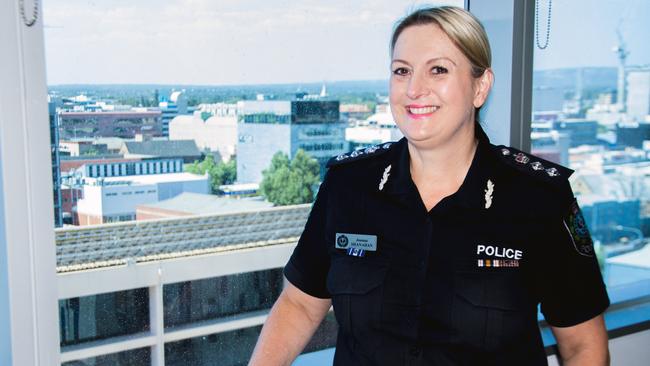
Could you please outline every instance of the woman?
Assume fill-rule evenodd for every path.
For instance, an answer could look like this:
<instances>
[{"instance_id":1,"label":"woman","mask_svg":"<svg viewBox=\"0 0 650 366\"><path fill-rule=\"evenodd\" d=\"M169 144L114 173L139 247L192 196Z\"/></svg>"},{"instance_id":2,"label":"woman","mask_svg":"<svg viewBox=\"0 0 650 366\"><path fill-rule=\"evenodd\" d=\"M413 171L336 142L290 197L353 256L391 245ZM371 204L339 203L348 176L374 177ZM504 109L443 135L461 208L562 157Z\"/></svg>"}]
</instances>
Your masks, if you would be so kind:
<instances>
[{"instance_id":1,"label":"woman","mask_svg":"<svg viewBox=\"0 0 650 366\"><path fill-rule=\"evenodd\" d=\"M390 104L395 121L405 138L393 144L388 143L333 158L301 238L284 272L290 282L277 301L264 327L250 364L255 365L288 365L299 354L333 303L339 327L334 365L547 365L537 322L538 303L557 340L564 365L604 365L608 363L607 338L601 313L610 305L587 230L567 180L571 170L507 147L492 145L476 120L493 83L488 39L480 23L469 12L451 6L419 10L403 19L396 27L391 44Z\"/></svg>"}]
</instances>

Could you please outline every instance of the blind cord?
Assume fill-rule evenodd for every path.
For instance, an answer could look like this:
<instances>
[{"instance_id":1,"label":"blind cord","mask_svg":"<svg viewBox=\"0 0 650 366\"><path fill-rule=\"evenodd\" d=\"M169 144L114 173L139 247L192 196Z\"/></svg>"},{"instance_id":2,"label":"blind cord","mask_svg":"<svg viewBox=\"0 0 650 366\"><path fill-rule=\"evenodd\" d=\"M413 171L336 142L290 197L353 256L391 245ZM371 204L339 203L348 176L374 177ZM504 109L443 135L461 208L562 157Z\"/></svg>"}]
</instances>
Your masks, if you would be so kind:
<instances>
[{"instance_id":1,"label":"blind cord","mask_svg":"<svg viewBox=\"0 0 650 366\"><path fill-rule=\"evenodd\" d=\"M551 21L552 0L548 0L548 14L546 28L546 35L545 40L543 46L540 41L539 30L539 4L541 0L535 0L535 32L536 44L539 49L542 50L546 49L548 47L550 39Z\"/></svg>"},{"instance_id":2,"label":"blind cord","mask_svg":"<svg viewBox=\"0 0 650 366\"><path fill-rule=\"evenodd\" d=\"M39 7L39 3L38 0L34 0L34 5L32 11L31 19L28 19L25 13L25 0L19 0L19 7L21 16L24 23L27 27L32 27L36 22L38 18Z\"/></svg>"}]
</instances>

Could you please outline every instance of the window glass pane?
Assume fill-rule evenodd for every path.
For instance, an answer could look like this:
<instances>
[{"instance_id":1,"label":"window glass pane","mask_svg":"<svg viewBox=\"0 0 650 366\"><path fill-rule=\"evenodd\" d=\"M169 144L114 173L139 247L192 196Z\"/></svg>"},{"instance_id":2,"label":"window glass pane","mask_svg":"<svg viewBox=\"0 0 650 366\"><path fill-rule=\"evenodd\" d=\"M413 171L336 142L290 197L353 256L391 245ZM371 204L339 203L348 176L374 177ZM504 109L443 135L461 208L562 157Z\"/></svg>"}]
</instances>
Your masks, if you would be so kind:
<instances>
[{"instance_id":1,"label":"window glass pane","mask_svg":"<svg viewBox=\"0 0 650 366\"><path fill-rule=\"evenodd\" d=\"M309 2L171 0L131 1L46 0L43 10L48 85L58 272L67 297L59 302L61 347L94 341L117 342L116 337L150 331L158 340L178 327L201 327L209 321L267 311L283 289L281 269L303 228L309 209L296 204L311 203L323 178L327 161L337 154L401 138L387 106L389 66L388 43L393 23L419 5L433 3L417 0L313 1ZM259 333L259 326L171 343L165 346L166 364L245 364ZM279 152L286 154L286 167L302 179L297 185L282 184L260 188L273 156ZM336 324L330 313L305 351L318 350L335 344ZM192 267L196 257L229 258L228 271L210 271L200 266ZM149 294L157 294L151 314L162 314L163 324L149 325ZM110 355L72 362L115 364L122 361ZM90 271L101 271L102 283L91 283ZM88 280L86 289L65 276ZM463 6L463 0L432 2ZM288 164L301 154L304 166ZM143 288L131 291L130 277ZM94 287L109 288L88 297Z\"/></svg>"},{"instance_id":2,"label":"window glass pane","mask_svg":"<svg viewBox=\"0 0 650 366\"><path fill-rule=\"evenodd\" d=\"M624 301L628 295L619 295L618 287L650 280L650 249L647 238L650 233L650 50L647 46L647 36L650 32L650 27L645 15L650 13L650 3L639 1L607 0L552 1L540 0L537 24L539 31L535 39L532 132L532 153L574 169L571 184L595 243L596 250L613 302ZM640 287L632 293L635 297L649 294ZM580 25L576 26L576 14L580 14Z\"/></svg>"},{"instance_id":3,"label":"window glass pane","mask_svg":"<svg viewBox=\"0 0 650 366\"><path fill-rule=\"evenodd\" d=\"M251 355L262 327L258 326L247 328L188 339L165 344L165 366L203 366L214 365L227 366L246 365Z\"/></svg>"},{"instance_id":4,"label":"window glass pane","mask_svg":"<svg viewBox=\"0 0 650 366\"><path fill-rule=\"evenodd\" d=\"M259 310L270 309L282 290L283 281L282 268L263 271L243 273L227 276L164 285L164 301L165 327L171 327L203 320L219 318Z\"/></svg>"},{"instance_id":5,"label":"window glass pane","mask_svg":"<svg viewBox=\"0 0 650 366\"><path fill-rule=\"evenodd\" d=\"M149 330L149 317L148 304L149 298L147 289L138 289L125 291L59 300L60 332L61 346L68 346L90 341L131 334Z\"/></svg>"},{"instance_id":6,"label":"window glass pane","mask_svg":"<svg viewBox=\"0 0 650 366\"><path fill-rule=\"evenodd\" d=\"M262 327L260 326L241 329L193 338L165 344L165 366L202 366L217 365L221 366L240 365L246 365L252 352ZM336 340L335 333L337 329L333 313L331 311L326 317L305 349L305 352L312 352L335 346Z\"/></svg>"},{"instance_id":7,"label":"window glass pane","mask_svg":"<svg viewBox=\"0 0 650 366\"><path fill-rule=\"evenodd\" d=\"M117 353L94 357L81 360L72 361L63 363L62 366L151 366L151 353L149 348L141 348L139 349L125 351Z\"/></svg>"}]
</instances>

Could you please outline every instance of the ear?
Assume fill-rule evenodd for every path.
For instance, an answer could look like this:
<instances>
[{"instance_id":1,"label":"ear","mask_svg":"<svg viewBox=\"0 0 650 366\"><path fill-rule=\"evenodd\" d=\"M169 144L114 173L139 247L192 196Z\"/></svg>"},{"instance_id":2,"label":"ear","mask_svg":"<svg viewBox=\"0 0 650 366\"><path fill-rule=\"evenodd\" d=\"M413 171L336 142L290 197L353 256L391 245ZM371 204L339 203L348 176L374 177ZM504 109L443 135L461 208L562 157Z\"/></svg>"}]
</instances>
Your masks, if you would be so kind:
<instances>
[{"instance_id":1,"label":"ear","mask_svg":"<svg viewBox=\"0 0 650 366\"><path fill-rule=\"evenodd\" d=\"M479 108L485 103L494 81L494 76L492 70L489 68L484 71L484 74L474 80L474 97L473 104L475 108Z\"/></svg>"}]
</instances>

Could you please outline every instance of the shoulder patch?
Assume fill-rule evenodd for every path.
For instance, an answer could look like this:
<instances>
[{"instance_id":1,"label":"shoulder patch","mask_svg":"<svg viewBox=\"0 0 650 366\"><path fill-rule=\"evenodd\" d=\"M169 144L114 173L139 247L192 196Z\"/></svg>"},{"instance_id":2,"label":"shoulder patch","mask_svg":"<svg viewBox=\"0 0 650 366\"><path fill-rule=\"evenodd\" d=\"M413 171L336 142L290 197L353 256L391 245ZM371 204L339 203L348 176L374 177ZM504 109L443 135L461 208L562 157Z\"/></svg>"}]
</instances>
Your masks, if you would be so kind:
<instances>
[{"instance_id":1,"label":"shoulder patch","mask_svg":"<svg viewBox=\"0 0 650 366\"><path fill-rule=\"evenodd\" d=\"M341 154L331 158L328 162L327 165L328 168L334 166L365 159L372 156L376 156L380 155L389 150L389 149L395 142L387 142L380 144L374 145L366 148L360 149L347 153Z\"/></svg>"},{"instance_id":2,"label":"shoulder patch","mask_svg":"<svg viewBox=\"0 0 650 366\"><path fill-rule=\"evenodd\" d=\"M563 166L521 151L517 149L501 145L493 147L497 150L497 153L505 163L519 171L540 179L556 184L567 180L574 171Z\"/></svg>"},{"instance_id":3,"label":"shoulder patch","mask_svg":"<svg viewBox=\"0 0 650 366\"><path fill-rule=\"evenodd\" d=\"M580 255L591 257L594 255L594 249L592 240L587 227L586 223L579 206L576 200L574 200L570 207L568 212L563 220L563 222L570 236L575 249Z\"/></svg>"}]
</instances>

